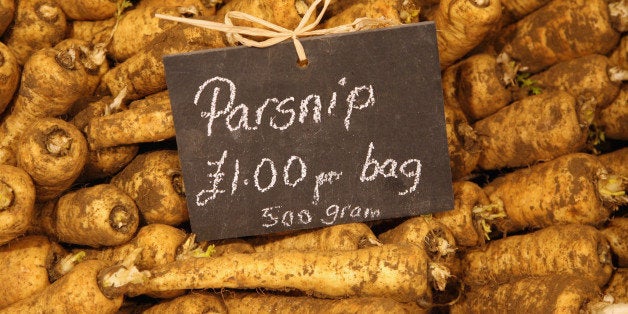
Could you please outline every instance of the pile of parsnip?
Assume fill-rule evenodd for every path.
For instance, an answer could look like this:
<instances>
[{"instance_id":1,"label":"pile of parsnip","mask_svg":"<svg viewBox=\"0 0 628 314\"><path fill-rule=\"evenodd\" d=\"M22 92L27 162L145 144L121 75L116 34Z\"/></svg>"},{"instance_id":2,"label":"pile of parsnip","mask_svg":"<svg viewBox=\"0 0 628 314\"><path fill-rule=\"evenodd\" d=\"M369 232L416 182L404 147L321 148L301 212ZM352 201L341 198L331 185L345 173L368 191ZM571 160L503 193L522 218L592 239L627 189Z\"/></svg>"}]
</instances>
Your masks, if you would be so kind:
<instances>
[{"instance_id":1,"label":"pile of parsnip","mask_svg":"<svg viewBox=\"0 0 628 314\"><path fill-rule=\"evenodd\" d=\"M293 30L313 0L0 0L0 272L0 313L535 313L628 313L628 84L628 0L333 0L319 28L348 24L360 17L384 18L398 24L430 20L436 22L455 206L451 211L401 220L340 225L322 229L207 243L196 241L189 228L187 207L162 59L163 55L234 45L220 32L154 18L155 13L222 22L226 11L240 10Z\"/></svg>"}]
</instances>

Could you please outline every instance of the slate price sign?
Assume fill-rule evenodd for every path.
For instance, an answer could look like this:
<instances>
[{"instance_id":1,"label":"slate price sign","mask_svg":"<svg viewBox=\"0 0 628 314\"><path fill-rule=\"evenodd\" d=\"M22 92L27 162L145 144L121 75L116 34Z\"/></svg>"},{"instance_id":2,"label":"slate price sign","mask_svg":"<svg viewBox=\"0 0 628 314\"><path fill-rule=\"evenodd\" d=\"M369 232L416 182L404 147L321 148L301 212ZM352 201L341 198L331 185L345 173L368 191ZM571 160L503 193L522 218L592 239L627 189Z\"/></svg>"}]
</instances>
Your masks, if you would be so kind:
<instances>
[{"instance_id":1,"label":"slate price sign","mask_svg":"<svg viewBox=\"0 0 628 314\"><path fill-rule=\"evenodd\" d=\"M453 209L453 197L445 128L439 64L434 23L425 22L382 29L301 39L309 62L305 67L298 67L293 43L286 42L267 48L232 47L167 56L164 61L175 123L177 144L181 161L192 230L200 240L211 240L327 226L351 222L368 221L424 214Z\"/></svg>"}]
</instances>

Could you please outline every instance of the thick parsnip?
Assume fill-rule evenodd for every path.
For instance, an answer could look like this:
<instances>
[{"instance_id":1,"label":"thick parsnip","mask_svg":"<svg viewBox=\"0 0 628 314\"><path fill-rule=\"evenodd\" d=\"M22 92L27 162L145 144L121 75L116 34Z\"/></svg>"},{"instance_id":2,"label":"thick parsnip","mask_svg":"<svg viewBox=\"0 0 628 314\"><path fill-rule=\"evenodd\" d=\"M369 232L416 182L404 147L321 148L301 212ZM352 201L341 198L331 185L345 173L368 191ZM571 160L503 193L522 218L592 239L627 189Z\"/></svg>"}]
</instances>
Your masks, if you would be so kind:
<instances>
[{"instance_id":1,"label":"thick parsnip","mask_svg":"<svg viewBox=\"0 0 628 314\"><path fill-rule=\"evenodd\" d=\"M469 181L458 181L453 183L454 197L454 209L433 214L434 219L447 227L451 232L455 239L455 243L460 246L471 247L484 245L491 231L490 222L498 218L503 218L505 215L502 204L498 202L492 203L481 187L474 183Z\"/></svg>"},{"instance_id":2,"label":"thick parsnip","mask_svg":"<svg viewBox=\"0 0 628 314\"><path fill-rule=\"evenodd\" d=\"M397 7L399 1L395 0L371 0L367 1L354 1L354 3L344 7L342 11L338 12L325 21L322 27L325 28L330 28L353 23L357 18L380 18L388 20L392 24L401 24L400 12Z\"/></svg>"},{"instance_id":3,"label":"thick parsnip","mask_svg":"<svg viewBox=\"0 0 628 314\"><path fill-rule=\"evenodd\" d=\"M110 114L92 118L85 127L85 132L91 149L95 150L117 146L149 142L155 142L164 140L174 138L175 134L173 117L168 92L161 92L143 99L131 103L129 109Z\"/></svg>"},{"instance_id":4,"label":"thick parsnip","mask_svg":"<svg viewBox=\"0 0 628 314\"><path fill-rule=\"evenodd\" d=\"M430 310L419 307L415 302L404 303L398 302L389 298L373 297L367 298L348 298L333 300L316 298L309 296L289 296L269 294L245 293L227 294L222 298L228 313L242 313L246 312L255 313L264 313L287 314L294 313L311 314L372 313L427 314Z\"/></svg>"},{"instance_id":5,"label":"thick parsnip","mask_svg":"<svg viewBox=\"0 0 628 314\"><path fill-rule=\"evenodd\" d=\"M604 133L605 137L621 140L628 140L628 84L623 84L619 93L613 102L607 107L601 110L596 117L595 123Z\"/></svg>"},{"instance_id":6,"label":"thick parsnip","mask_svg":"<svg viewBox=\"0 0 628 314\"><path fill-rule=\"evenodd\" d=\"M535 88L539 88L544 92L559 90L563 90L569 93L576 98L591 99L597 108L605 108L617 97L623 79L628 79L628 70L623 70L618 67L612 67L609 62L608 58L602 55L593 54L557 63L546 70L528 78Z\"/></svg>"},{"instance_id":7,"label":"thick parsnip","mask_svg":"<svg viewBox=\"0 0 628 314\"><path fill-rule=\"evenodd\" d=\"M64 253L64 249L59 245L42 236L28 236L14 240L0 247L0 261L2 261L2 272L0 272L0 303L0 309L25 298L42 290L50 285L49 272L52 268L54 264Z\"/></svg>"},{"instance_id":8,"label":"thick parsnip","mask_svg":"<svg viewBox=\"0 0 628 314\"><path fill-rule=\"evenodd\" d=\"M602 232L609 242L611 249L612 253L617 257L617 266L622 267L628 267L628 218L620 217L616 217L611 219L608 225L603 228Z\"/></svg>"},{"instance_id":9,"label":"thick parsnip","mask_svg":"<svg viewBox=\"0 0 628 314\"><path fill-rule=\"evenodd\" d=\"M13 98L14 95L20 80L21 70L17 60L12 51L0 41L0 82L2 83L0 86L0 113L4 112L7 106Z\"/></svg>"},{"instance_id":10,"label":"thick parsnip","mask_svg":"<svg viewBox=\"0 0 628 314\"><path fill-rule=\"evenodd\" d=\"M616 45L620 37L618 32L611 26L608 5L605 0L559 0L552 1L508 27L503 32L496 46L496 51L506 53L514 60L520 63L523 70L535 73L560 61L564 61L594 53L601 54L606 54Z\"/></svg>"},{"instance_id":11,"label":"thick parsnip","mask_svg":"<svg viewBox=\"0 0 628 314\"><path fill-rule=\"evenodd\" d=\"M628 303L628 284L626 284L628 281L628 268L618 268L614 273L604 290L604 294L612 296L614 302L619 303Z\"/></svg>"},{"instance_id":12,"label":"thick parsnip","mask_svg":"<svg viewBox=\"0 0 628 314\"><path fill-rule=\"evenodd\" d=\"M476 122L473 127L478 136L482 148L478 163L479 167L485 170L527 166L539 161L547 160L582 150L585 146L588 132L588 126L592 121L594 109L590 103L581 104L572 96L566 92L560 91L555 91L527 97L504 108L490 116Z\"/></svg>"},{"instance_id":13,"label":"thick parsnip","mask_svg":"<svg viewBox=\"0 0 628 314\"><path fill-rule=\"evenodd\" d=\"M459 106L470 122L487 117L510 103L512 99L512 94L507 88L508 82L504 82L504 74L502 68L498 63L498 59L494 55L482 53L471 56L447 68L443 74L443 81L447 82L443 84L444 94L451 98L448 103Z\"/></svg>"},{"instance_id":14,"label":"thick parsnip","mask_svg":"<svg viewBox=\"0 0 628 314\"><path fill-rule=\"evenodd\" d=\"M189 220L180 162L177 151L171 150L159 150L140 154L120 172L111 179L111 184L119 188L131 197L136 203L144 219L149 223L161 223L171 225L177 225Z\"/></svg>"},{"instance_id":15,"label":"thick parsnip","mask_svg":"<svg viewBox=\"0 0 628 314\"><path fill-rule=\"evenodd\" d=\"M3 309L0 309L0 313L41 313L45 312L56 313L115 313L121 307L123 300L123 296L115 297L108 297L102 294L97 282L97 275L100 270L107 266L107 263L95 260L90 260L79 264L69 273L43 290L11 305Z\"/></svg>"},{"instance_id":16,"label":"thick parsnip","mask_svg":"<svg viewBox=\"0 0 628 314\"><path fill-rule=\"evenodd\" d=\"M25 171L20 168L7 165L0 165L0 246L23 234L27 231L31 224L34 211L35 196L35 188L31 178Z\"/></svg>"},{"instance_id":17,"label":"thick parsnip","mask_svg":"<svg viewBox=\"0 0 628 314\"><path fill-rule=\"evenodd\" d=\"M17 164L29 174L34 181L38 202L51 200L59 196L70 187L82 172L87 159L87 143L83 135L74 125L57 118L43 118L32 124L28 133L23 134L18 141Z\"/></svg>"},{"instance_id":18,"label":"thick parsnip","mask_svg":"<svg viewBox=\"0 0 628 314\"><path fill-rule=\"evenodd\" d=\"M527 234L509 236L505 238L489 242L484 248L467 252L462 259L462 264L464 272L463 282L472 287L500 284L533 276L562 275L572 275L580 277L589 283L601 287L605 285L611 276L613 269L608 242L600 231L591 226L571 224L569 225L552 226Z\"/></svg>"},{"instance_id":19,"label":"thick parsnip","mask_svg":"<svg viewBox=\"0 0 628 314\"><path fill-rule=\"evenodd\" d=\"M488 32L499 20L501 16L501 8L500 1L496 0L441 0L438 8L434 14L433 19L436 25L437 31L437 37L441 69L445 69L467 53L482 41Z\"/></svg>"},{"instance_id":20,"label":"thick parsnip","mask_svg":"<svg viewBox=\"0 0 628 314\"><path fill-rule=\"evenodd\" d=\"M193 291L188 294L176 298L171 300L163 301L158 304L153 306L142 312L144 314L160 314L179 313L184 310L185 313L194 314L214 313L225 314L229 313L223 302L223 298L219 295L202 292L197 292ZM253 312L253 309L246 309L249 311Z\"/></svg>"},{"instance_id":21,"label":"thick parsnip","mask_svg":"<svg viewBox=\"0 0 628 314\"><path fill-rule=\"evenodd\" d=\"M136 205L130 197L116 187L109 184L100 184L91 187L87 187L66 193L57 200L45 203L40 210L37 217L38 227L53 238L63 242L94 247L119 245L127 242L132 239L139 224L139 215Z\"/></svg>"},{"instance_id":22,"label":"thick parsnip","mask_svg":"<svg viewBox=\"0 0 628 314\"><path fill-rule=\"evenodd\" d=\"M597 156L601 163L607 168L609 172L628 178L628 147L624 147L608 153L602 154Z\"/></svg>"},{"instance_id":23,"label":"thick parsnip","mask_svg":"<svg viewBox=\"0 0 628 314\"><path fill-rule=\"evenodd\" d=\"M4 33L13 20L15 11L15 0L0 0L0 37Z\"/></svg>"},{"instance_id":24,"label":"thick parsnip","mask_svg":"<svg viewBox=\"0 0 628 314\"><path fill-rule=\"evenodd\" d=\"M69 20L104 20L113 17L117 10L117 0L59 0L58 2Z\"/></svg>"},{"instance_id":25,"label":"thick parsnip","mask_svg":"<svg viewBox=\"0 0 628 314\"><path fill-rule=\"evenodd\" d=\"M12 27L8 29L6 36L6 45L12 49L20 65L24 65L31 55L40 49L52 47L64 39L67 26L65 15L57 1L51 0L42 1L38 0L21 0L16 2L16 9L14 22Z\"/></svg>"},{"instance_id":26,"label":"thick parsnip","mask_svg":"<svg viewBox=\"0 0 628 314\"><path fill-rule=\"evenodd\" d=\"M451 306L451 314L492 313L585 313L588 302L600 300L600 288L583 278L565 275L551 275L545 276L525 278L498 285L489 285L472 289L466 293L463 299Z\"/></svg>"},{"instance_id":27,"label":"thick parsnip","mask_svg":"<svg viewBox=\"0 0 628 314\"><path fill-rule=\"evenodd\" d=\"M621 178L608 174L603 166L594 156L582 153L576 153L563 156L556 159L527 168L520 169L497 178L483 188L492 202L501 202L507 217L494 220L493 224L502 232L512 232L527 229L541 228L557 224L575 223L593 225L599 225L606 221L617 205L626 202L625 191L626 187Z\"/></svg>"},{"instance_id":28,"label":"thick parsnip","mask_svg":"<svg viewBox=\"0 0 628 314\"><path fill-rule=\"evenodd\" d=\"M461 179L470 174L476 168L480 155L480 150L479 139L474 129L469 124L463 112L459 109L445 103L444 109L448 147L452 177L455 180Z\"/></svg>"},{"instance_id":29,"label":"thick parsnip","mask_svg":"<svg viewBox=\"0 0 628 314\"><path fill-rule=\"evenodd\" d=\"M15 154L18 138L29 129L30 125L40 118L58 116L67 112L74 102L88 94L90 90L90 75L85 69L81 62L77 48L58 50L54 48L47 48L38 51L32 55L24 66L20 85L11 113L5 116L0 127L0 164L16 164Z\"/></svg>"}]
</instances>

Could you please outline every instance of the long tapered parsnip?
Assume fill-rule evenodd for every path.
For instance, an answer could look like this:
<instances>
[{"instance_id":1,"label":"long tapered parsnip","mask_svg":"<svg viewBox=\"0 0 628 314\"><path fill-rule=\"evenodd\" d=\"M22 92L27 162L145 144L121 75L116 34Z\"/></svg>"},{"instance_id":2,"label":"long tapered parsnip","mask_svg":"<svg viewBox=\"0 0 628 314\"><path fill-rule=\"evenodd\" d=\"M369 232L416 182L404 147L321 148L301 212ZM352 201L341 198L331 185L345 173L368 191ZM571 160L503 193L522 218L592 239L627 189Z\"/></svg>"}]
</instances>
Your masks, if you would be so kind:
<instances>
[{"instance_id":1,"label":"long tapered parsnip","mask_svg":"<svg viewBox=\"0 0 628 314\"><path fill-rule=\"evenodd\" d=\"M173 117L169 97L167 92L162 92L149 96L147 100L138 100L130 104L129 110L124 110L108 115L104 115L92 118L85 127L85 132L91 149L95 150L117 146L149 142L155 142L164 140L174 138L175 134ZM137 102L142 102L148 104L133 104Z\"/></svg>"},{"instance_id":2,"label":"long tapered parsnip","mask_svg":"<svg viewBox=\"0 0 628 314\"><path fill-rule=\"evenodd\" d=\"M130 296L165 290L182 289L232 288L245 289L261 288L273 290L299 290L313 295L330 298L353 297L388 297L400 302L420 302L431 303L430 272L429 258L423 250L413 245L385 245L357 250L345 251L312 251L306 252L288 251L266 252L246 254L234 254L213 258L201 258L179 261L156 268L147 273L138 273L136 268L123 265L116 265L100 273L99 282L102 289L107 295L119 295L123 293Z\"/></svg>"},{"instance_id":3,"label":"long tapered parsnip","mask_svg":"<svg viewBox=\"0 0 628 314\"><path fill-rule=\"evenodd\" d=\"M496 51L506 53L514 60L521 64L521 68L533 73L539 72L545 68L559 62L594 53L601 54L606 54L615 46L619 39L619 34L611 25L608 6L606 0L560 0L550 2L504 30L496 46Z\"/></svg>"},{"instance_id":4,"label":"long tapered parsnip","mask_svg":"<svg viewBox=\"0 0 628 314\"><path fill-rule=\"evenodd\" d=\"M181 167L177 151L173 150L158 150L145 153L139 155L120 172L113 177L110 182L130 196L136 203L144 219L149 223L160 223L172 225L177 225L189 219L182 176Z\"/></svg>"},{"instance_id":5,"label":"long tapered parsnip","mask_svg":"<svg viewBox=\"0 0 628 314\"><path fill-rule=\"evenodd\" d=\"M433 19L436 25L441 69L444 69L466 54L474 47L480 43L494 24L498 22L501 16L501 8L500 1L492 0L441 0L438 8L434 14Z\"/></svg>"},{"instance_id":6,"label":"long tapered parsnip","mask_svg":"<svg viewBox=\"0 0 628 314\"><path fill-rule=\"evenodd\" d=\"M604 167L594 156L582 153L576 153L563 156L556 159L527 168L523 168L495 179L485 186L484 190L492 202L502 202L506 217L494 220L492 223L502 232L512 232L527 229L536 229L558 224L575 223L593 225L599 225L606 221L611 213L618 205L625 204L628 200L625 195L626 183L624 179L615 175L607 173Z\"/></svg>"},{"instance_id":7,"label":"long tapered parsnip","mask_svg":"<svg viewBox=\"0 0 628 314\"><path fill-rule=\"evenodd\" d=\"M59 245L43 236L39 236L31 235L14 240L0 247L0 261L2 261L2 270L0 274L0 309L25 298L44 289L50 285L49 272L52 268L56 260L64 254L64 249Z\"/></svg>"},{"instance_id":8,"label":"long tapered parsnip","mask_svg":"<svg viewBox=\"0 0 628 314\"><path fill-rule=\"evenodd\" d=\"M94 186L82 188L65 194L55 201L49 201L43 205L37 217L38 227L53 238L62 242L89 246L94 247L119 245L127 242L132 239L139 224L139 215L136 205L130 197L114 186L109 184L100 184Z\"/></svg>"},{"instance_id":9,"label":"long tapered parsnip","mask_svg":"<svg viewBox=\"0 0 628 314\"><path fill-rule=\"evenodd\" d=\"M256 252L265 252L287 250L307 251L354 250L361 248L380 244L377 238L366 224L362 223L351 223L311 230L292 232L287 234L271 235L254 238L248 241L254 246Z\"/></svg>"},{"instance_id":10,"label":"long tapered parsnip","mask_svg":"<svg viewBox=\"0 0 628 314\"><path fill-rule=\"evenodd\" d=\"M34 212L35 194L35 188L31 178L23 169L12 166L6 165L0 165L0 246L25 233L32 222L32 217Z\"/></svg>"},{"instance_id":11,"label":"long tapered parsnip","mask_svg":"<svg viewBox=\"0 0 628 314\"><path fill-rule=\"evenodd\" d=\"M43 118L32 124L30 131L19 138L17 153L17 164L28 173L34 181L38 202L48 201L57 197L70 187L82 172L87 159L87 143L81 132L72 124L57 118Z\"/></svg>"},{"instance_id":12,"label":"long tapered parsnip","mask_svg":"<svg viewBox=\"0 0 628 314\"><path fill-rule=\"evenodd\" d=\"M466 293L463 299L451 306L451 314L488 313L574 313L585 312L587 303L601 299L599 287L580 277L568 275L548 275L550 276L529 277L498 285L489 285L472 289Z\"/></svg>"},{"instance_id":13,"label":"long tapered parsnip","mask_svg":"<svg viewBox=\"0 0 628 314\"><path fill-rule=\"evenodd\" d=\"M9 28L6 35L6 45L12 49L20 65L24 65L31 55L35 52L43 48L49 48L55 45L64 38L67 26L66 18L64 13L56 1L24 0L16 1L16 9L13 27Z\"/></svg>"},{"instance_id":14,"label":"long tapered parsnip","mask_svg":"<svg viewBox=\"0 0 628 314\"><path fill-rule=\"evenodd\" d=\"M463 272L463 282L472 287L499 284L534 276L559 275L573 275L584 279L591 284L600 287L604 286L611 276L613 268L609 246L608 242L601 232L591 226L575 224L552 226L528 234L508 236L502 239L491 241L483 248L467 252L462 259Z\"/></svg>"},{"instance_id":15,"label":"long tapered parsnip","mask_svg":"<svg viewBox=\"0 0 628 314\"><path fill-rule=\"evenodd\" d=\"M103 313L115 313L121 307L123 300L123 296L110 298L102 294L97 282L97 273L109 264L105 262L94 260L90 260L78 264L72 271L43 290L11 305L3 309L0 309L0 313Z\"/></svg>"},{"instance_id":16,"label":"long tapered parsnip","mask_svg":"<svg viewBox=\"0 0 628 314\"><path fill-rule=\"evenodd\" d=\"M458 181L453 183L454 197L454 209L433 214L434 219L448 228L454 236L456 245L468 247L481 246L488 240L488 236L491 231L490 224L494 219L503 218L505 215L503 208L503 204L498 202L492 203L481 187L470 181Z\"/></svg>"},{"instance_id":17,"label":"long tapered parsnip","mask_svg":"<svg viewBox=\"0 0 628 314\"><path fill-rule=\"evenodd\" d=\"M476 122L473 127L480 140L481 150L478 166L485 170L527 166L536 162L551 159L569 153L577 152L583 149L586 143L588 126L592 121L594 109L590 103L579 104L574 97L563 91L555 91L527 97L504 108L490 116Z\"/></svg>"},{"instance_id":18,"label":"long tapered parsnip","mask_svg":"<svg viewBox=\"0 0 628 314\"><path fill-rule=\"evenodd\" d=\"M82 64L80 58L80 54L77 48L58 50L54 48L47 48L35 52L24 66L19 89L11 113L4 117L0 126L0 164L16 164L15 154L16 146L19 137L28 130L31 124L40 118L58 116L67 112L74 102L83 97L90 91L91 87L88 83L90 75Z\"/></svg>"},{"instance_id":19,"label":"long tapered parsnip","mask_svg":"<svg viewBox=\"0 0 628 314\"><path fill-rule=\"evenodd\" d=\"M12 51L4 44L0 41L0 82L3 82L0 86L0 113L2 113L11 101L20 81L21 70L17 60Z\"/></svg>"}]
</instances>

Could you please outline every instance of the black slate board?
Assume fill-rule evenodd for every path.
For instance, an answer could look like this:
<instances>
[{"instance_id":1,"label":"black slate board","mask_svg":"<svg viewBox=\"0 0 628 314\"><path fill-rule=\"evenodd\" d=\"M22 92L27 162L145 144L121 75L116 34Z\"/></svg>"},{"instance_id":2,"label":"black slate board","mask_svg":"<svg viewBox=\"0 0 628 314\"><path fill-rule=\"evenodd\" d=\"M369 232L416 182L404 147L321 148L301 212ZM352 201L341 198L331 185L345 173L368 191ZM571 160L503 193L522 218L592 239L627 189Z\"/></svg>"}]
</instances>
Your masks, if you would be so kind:
<instances>
[{"instance_id":1,"label":"black slate board","mask_svg":"<svg viewBox=\"0 0 628 314\"><path fill-rule=\"evenodd\" d=\"M222 239L325 226L335 224L419 215L453 209L453 197L444 119L440 72L434 23L425 22L383 29L302 39L309 63L306 67L298 67L293 43L286 42L267 48L236 47L195 52L164 57L167 80L175 121L177 144L181 160L192 229L200 240ZM376 163L381 167L375 175Z\"/></svg>"}]
</instances>

